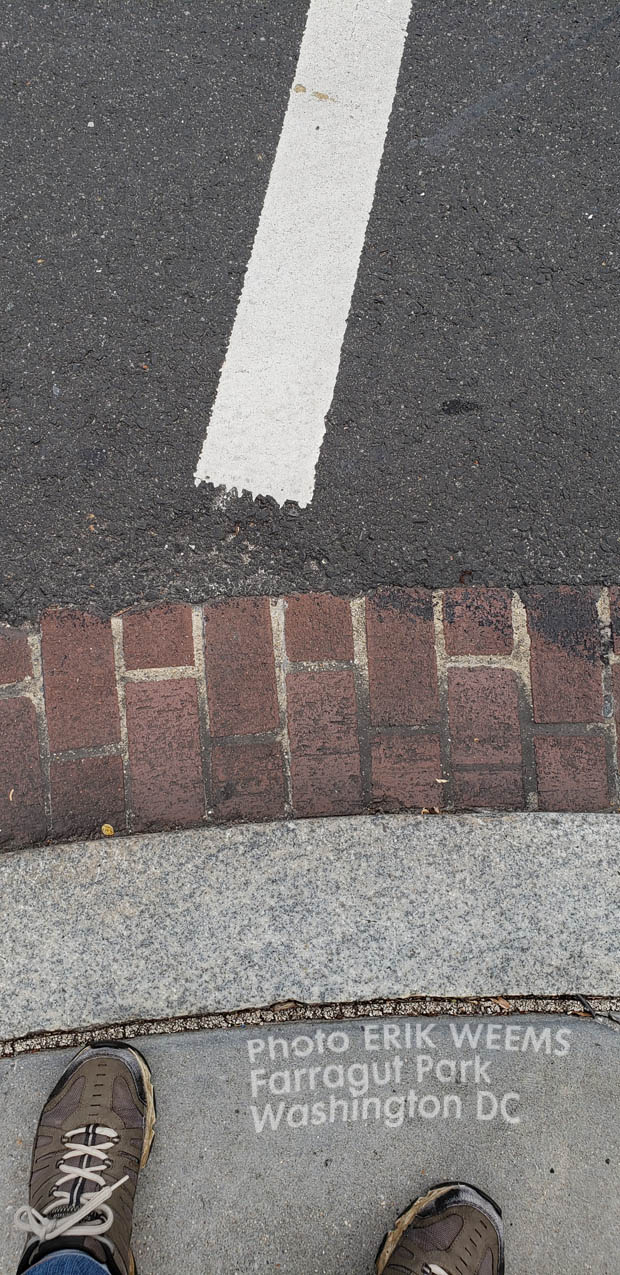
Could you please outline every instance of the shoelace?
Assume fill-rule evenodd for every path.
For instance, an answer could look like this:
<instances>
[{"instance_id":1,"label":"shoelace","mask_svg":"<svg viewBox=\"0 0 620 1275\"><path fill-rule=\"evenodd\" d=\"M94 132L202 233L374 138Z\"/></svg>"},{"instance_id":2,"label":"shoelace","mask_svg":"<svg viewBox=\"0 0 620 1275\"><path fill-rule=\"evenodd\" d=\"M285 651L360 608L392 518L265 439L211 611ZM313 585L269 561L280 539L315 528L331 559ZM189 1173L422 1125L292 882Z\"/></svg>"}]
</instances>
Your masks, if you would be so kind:
<instances>
[{"instance_id":1,"label":"shoelace","mask_svg":"<svg viewBox=\"0 0 620 1275\"><path fill-rule=\"evenodd\" d=\"M94 1125L70 1131L62 1138L67 1149L59 1165L60 1175L52 1191L54 1198L42 1214L28 1205L18 1208L13 1222L17 1229L33 1234L42 1242L65 1236L97 1236L106 1232L112 1224L114 1215L107 1202L115 1190L128 1180L128 1175L109 1185L105 1184L103 1173L111 1164L107 1154L118 1139L115 1131L104 1126ZM57 1209L70 1207L72 1190L78 1181L87 1181L102 1189L82 1194L80 1207L59 1217L46 1216ZM104 1139L95 1144L73 1141L83 1135ZM92 1214L102 1214L101 1221L84 1221ZM95 1160L95 1165L89 1165L89 1160ZM76 1157L78 1164L70 1163Z\"/></svg>"}]
</instances>

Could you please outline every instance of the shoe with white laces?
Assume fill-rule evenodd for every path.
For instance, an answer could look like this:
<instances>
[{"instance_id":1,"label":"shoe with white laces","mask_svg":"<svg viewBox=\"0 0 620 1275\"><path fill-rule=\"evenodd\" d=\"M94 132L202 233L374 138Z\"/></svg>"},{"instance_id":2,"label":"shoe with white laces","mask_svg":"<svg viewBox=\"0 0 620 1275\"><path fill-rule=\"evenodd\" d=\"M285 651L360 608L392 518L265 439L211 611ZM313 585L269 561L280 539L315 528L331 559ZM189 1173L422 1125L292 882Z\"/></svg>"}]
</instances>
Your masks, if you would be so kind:
<instances>
[{"instance_id":1,"label":"shoe with white laces","mask_svg":"<svg viewBox=\"0 0 620 1275\"><path fill-rule=\"evenodd\" d=\"M402 1214L384 1240L376 1260L377 1275L490 1275L504 1275L503 1225L500 1210L492 1200L474 1187L459 1183L447 1183L435 1187L426 1195L418 1199Z\"/></svg>"},{"instance_id":2,"label":"shoe with white laces","mask_svg":"<svg viewBox=\"0 0 620 1275\"><path fill-rule=\"evenodd\" d=\"M29 1200L15 1215L15 1226L29 1235L18 1270L20 1275L44 1257L61 1250L77 1250L106 1265L113 1275L136 1275L131 1243L134 1199L139 1171L147 1162L154 1134L156 1115L151 1072L140 1052L122 1043L108 1042L83 1048L72 1060L50 1095L41 1114L33 1148Z\"/></svg>"}]
</instances>

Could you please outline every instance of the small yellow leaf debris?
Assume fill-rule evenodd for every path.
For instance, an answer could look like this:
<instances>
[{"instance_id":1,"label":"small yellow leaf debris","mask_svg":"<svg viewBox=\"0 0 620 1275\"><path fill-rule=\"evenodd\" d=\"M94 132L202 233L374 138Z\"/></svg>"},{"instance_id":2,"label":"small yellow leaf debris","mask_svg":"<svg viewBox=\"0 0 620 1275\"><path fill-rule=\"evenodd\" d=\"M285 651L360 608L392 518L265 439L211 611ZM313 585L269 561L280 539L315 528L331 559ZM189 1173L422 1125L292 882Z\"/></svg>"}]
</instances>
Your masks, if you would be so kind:
<instances>
[{"instance_id":1,"label":"small yellow leaf debris","mask_svg":"<svg viewBox=\"0 0 620 1275\"><path fill-rule=\"evenodd\" d=\"M112 825L108 823L104 823L101 828L101 830L104 836L109 837L114 836L114 829Z\"/></svg>"},{"instance_id":2,"label":"small yellow leaf debris","mask_svg":"<svg viewBox=\"0 0 620 1275\"><path fill-rule=\"evenodd\" d=\"M300 84L296 84L294 87L294 92L297 93L304 93L306 92L306 88L304 85Z\"/></svg>"}]
</instances>

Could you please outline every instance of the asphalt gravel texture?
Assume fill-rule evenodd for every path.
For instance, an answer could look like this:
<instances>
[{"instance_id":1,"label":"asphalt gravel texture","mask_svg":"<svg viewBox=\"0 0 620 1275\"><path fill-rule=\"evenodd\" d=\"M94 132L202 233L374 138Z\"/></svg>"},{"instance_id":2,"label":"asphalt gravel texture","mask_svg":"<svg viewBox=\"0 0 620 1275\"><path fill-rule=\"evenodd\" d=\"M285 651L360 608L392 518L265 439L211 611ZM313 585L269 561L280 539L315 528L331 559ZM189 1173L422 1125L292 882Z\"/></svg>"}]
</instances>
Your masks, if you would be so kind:
<instances>
[{"instance_id":1,"label":"asphalt gravel texture","mask_svg":"<svg viewBox=\"0 0 620 1275\"><path fill-rule=\"evenodd\" d=\"M2 284L0 298L0 619L34 619L51 603L72 603L104 611L153 599L317 589L348 593L377 586L618 582L620 557L618 391L620 163L620 7L598 0L415 5L311 503L306 509L194 485L193 473L208 423L294 74L307 8L306 0L144 0L137 10L120 0L5 0L0 21Z\"/></svg>"}]
</instances>

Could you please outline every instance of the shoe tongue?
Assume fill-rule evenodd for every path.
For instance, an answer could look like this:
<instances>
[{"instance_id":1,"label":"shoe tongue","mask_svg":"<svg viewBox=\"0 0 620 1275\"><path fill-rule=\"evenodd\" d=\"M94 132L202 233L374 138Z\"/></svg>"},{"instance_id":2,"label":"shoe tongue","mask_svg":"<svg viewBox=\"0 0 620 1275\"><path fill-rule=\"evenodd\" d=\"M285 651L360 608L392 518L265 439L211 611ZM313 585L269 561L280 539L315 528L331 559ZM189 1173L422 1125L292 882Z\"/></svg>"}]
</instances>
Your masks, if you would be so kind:
<instances>
[{"instance_id":1,"label":"shoe tongue","mask_svg":"<svg viewBox=\"0 0 620 1275\"><path fill-rule=\"evenodd\" d=\"M72 1215L76 1210L75 1204L62 1204L46 1211L45 1217L52 1219L58 1220ZM86 1221L93 1222L102 1222L104 1219L104 1215L101 1211L96 1210L82 1218L82 1222Z\"/></svg>"},{"instance_id":2,"label":"shoe tongue","mask_svg":"<svg viewBox=\"0 0 620 1275\"><path fill-rule=\"evenodd\" d=\"M75 1205L65 1204L63 1205L58 1205L54 1208L49 1210L46 1214L47 1217L55 1219L59 1219L69 1215L75 1211Z\"/></svg>"},{"instance_id":3,"label":"shoe tongue","mask_svg":"<svg viewBox=\"0 0 620 1275\"><path fill-rule=\"evenodd\" d=\"M55 1209L47 1209L46 1218L53 1218L57 1222L62 1218L70 1218L71 1213L75 1213L75 1205L67 1204L58 1204ZM106 1219L99 1209L93 1209L92 1213L85 1214L81 1224L85 1221L96 1224Z\"/></svg>"}]
</instances>

